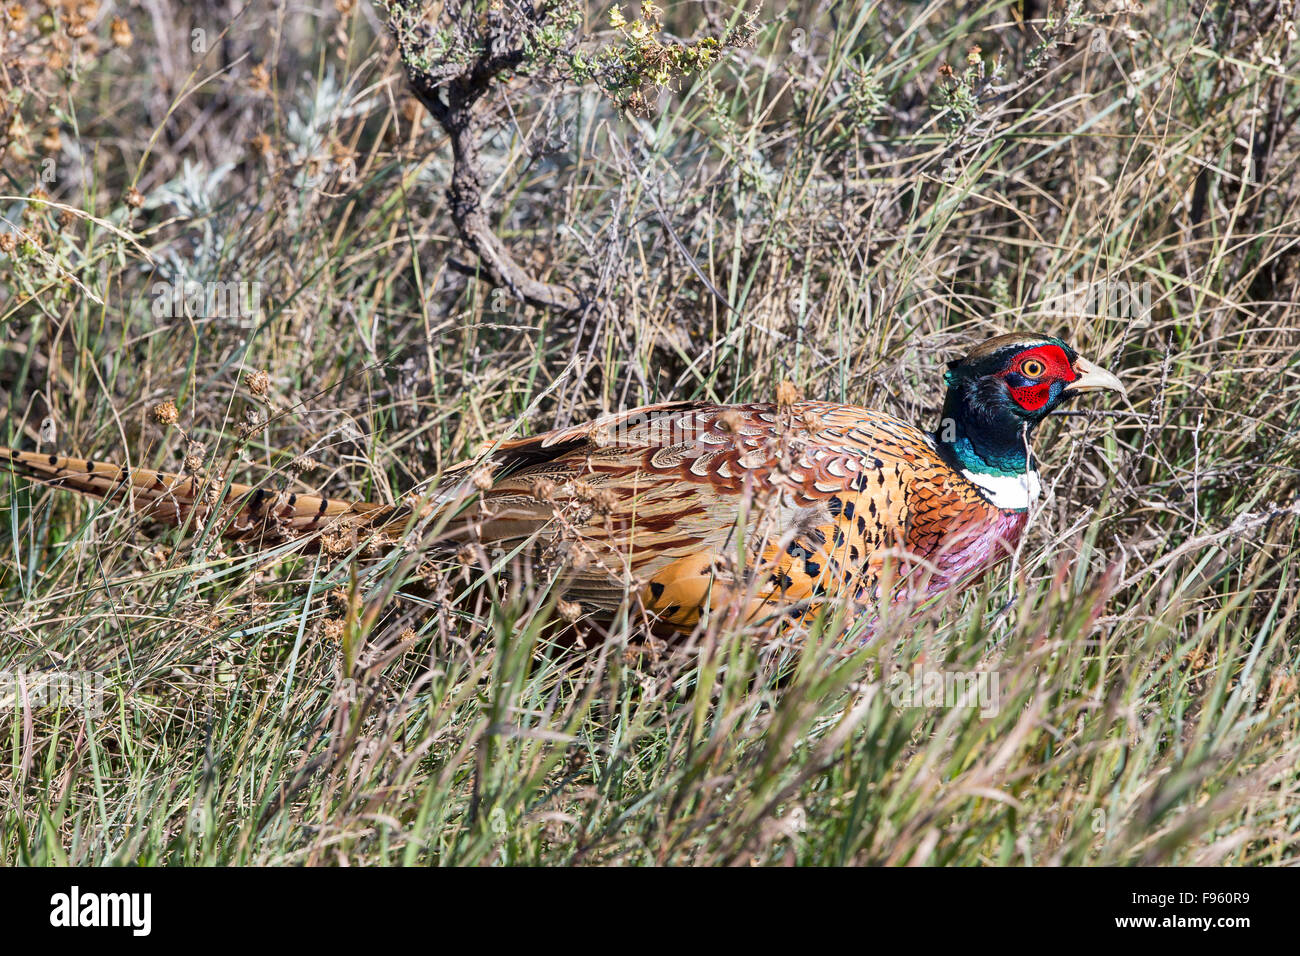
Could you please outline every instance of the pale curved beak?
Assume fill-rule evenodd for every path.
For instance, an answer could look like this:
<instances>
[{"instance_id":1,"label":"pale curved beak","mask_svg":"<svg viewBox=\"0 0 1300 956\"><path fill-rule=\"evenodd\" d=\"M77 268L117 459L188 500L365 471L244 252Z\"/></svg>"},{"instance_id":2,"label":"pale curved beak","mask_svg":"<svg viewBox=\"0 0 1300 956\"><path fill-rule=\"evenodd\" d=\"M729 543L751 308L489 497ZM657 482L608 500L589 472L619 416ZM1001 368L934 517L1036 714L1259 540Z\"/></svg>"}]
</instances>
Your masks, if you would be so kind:
<instances>
[{"instance_id":1,"label":"pale curved beak","mask_svg":"<svg viewBox=\"0 0 1300 956\"><path fill-rule=\"evenodd\" d=\"M1113 374L1092 364L1082 357L1077 357L1073 364L1073 368L1079 377L1073 381L1065 385L1063 392L1077 392L1107 389L1117 391L1122 395L1127 397L1126 389L1121 381Z\"/></svg>"}]
</instances>

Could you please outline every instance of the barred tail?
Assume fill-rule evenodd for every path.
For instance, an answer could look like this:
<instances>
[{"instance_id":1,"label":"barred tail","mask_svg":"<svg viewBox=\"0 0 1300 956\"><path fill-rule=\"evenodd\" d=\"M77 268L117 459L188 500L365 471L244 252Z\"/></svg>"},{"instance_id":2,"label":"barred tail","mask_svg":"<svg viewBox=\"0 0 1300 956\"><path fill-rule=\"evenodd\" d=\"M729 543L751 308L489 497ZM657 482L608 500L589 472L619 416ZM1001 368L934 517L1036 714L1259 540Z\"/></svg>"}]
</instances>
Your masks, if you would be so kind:
<instances>
[{"instance_id":1,"label":"barred tail","mask_svg":"<svg viewBox=\"0 0 1300 956\"><path fill-rule=\"evenodd\" d=\"M147 518L179 527L192 517L202 523L216 510L220 516L219 531L224 537L270 545L313 533L339 521L358 527L378 527L395 520L404 509L366 502L351 502L312 495L286 493L262 487L233 483L226 487L223 481L116 465L84 459L17 451L0 446L0 465L32 480L106 500L124 500Z\"/></svg>"}]
</instances>

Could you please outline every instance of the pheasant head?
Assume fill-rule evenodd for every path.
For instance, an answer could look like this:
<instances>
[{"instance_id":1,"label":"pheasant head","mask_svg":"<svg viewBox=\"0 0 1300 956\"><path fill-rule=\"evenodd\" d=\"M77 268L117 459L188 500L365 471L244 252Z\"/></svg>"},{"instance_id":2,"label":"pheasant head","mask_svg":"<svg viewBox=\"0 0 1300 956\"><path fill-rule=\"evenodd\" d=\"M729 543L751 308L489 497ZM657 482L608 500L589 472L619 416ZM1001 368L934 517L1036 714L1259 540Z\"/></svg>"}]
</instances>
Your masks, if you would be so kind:
<instances>
[{"instance_id":1,"label":"pheasant head","mask_svg":"<svg viewBox=\"0 0 1300 956\"><path fill-rule=\"evenodd\" d=\"M1103 389L1125 392L1120 379L1082 358L1059 338L1014 332L987 340L962 359L950 363L945 378L948 388L940 425L934 435L937 448L948 463L984 489L999 506L1013 511L1027 508L1039 485L1028 443L1035 427L1062 402L1084 391Z\"/></svg>"}]
</instances>

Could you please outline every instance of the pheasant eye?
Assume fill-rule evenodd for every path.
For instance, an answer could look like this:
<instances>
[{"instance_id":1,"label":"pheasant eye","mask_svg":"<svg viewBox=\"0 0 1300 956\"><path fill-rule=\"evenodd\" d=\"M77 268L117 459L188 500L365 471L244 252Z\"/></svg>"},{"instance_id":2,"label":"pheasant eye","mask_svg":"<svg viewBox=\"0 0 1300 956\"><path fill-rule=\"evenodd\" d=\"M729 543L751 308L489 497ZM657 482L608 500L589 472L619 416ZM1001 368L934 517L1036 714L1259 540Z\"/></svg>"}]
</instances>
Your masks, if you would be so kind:
<instances>
[{"instance_id":1,"label":"pheasant eye","mask_svg":"<svg viewBox=\"0 0 1300 956\"><path fill-rule=\"evenodd\" d=\"M1036 359L1028 359L1019 367L1022 374L1030 378L1037 378L1044 374L1046 367L1044 363Z\"/></svg>"}]
</instances>

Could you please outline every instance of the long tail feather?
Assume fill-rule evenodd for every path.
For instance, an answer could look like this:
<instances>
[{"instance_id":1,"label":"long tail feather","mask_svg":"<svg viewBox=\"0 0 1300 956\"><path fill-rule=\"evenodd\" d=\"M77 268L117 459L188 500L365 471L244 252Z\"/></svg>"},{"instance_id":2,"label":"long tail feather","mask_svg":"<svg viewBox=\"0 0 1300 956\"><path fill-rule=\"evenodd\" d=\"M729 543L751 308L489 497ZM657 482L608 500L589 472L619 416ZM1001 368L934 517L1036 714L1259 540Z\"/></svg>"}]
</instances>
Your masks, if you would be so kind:
<instances>
[{"instance_id":1,"label":"long tail feather","mask_svg":"<svg viewBox=\"0 0 1300 956\"><path fill-rule=\"evenodd\" d=\"M340 521L364 527L379 527L397 519L401 509L368 502L352 502L304 494L292 494L256 486L234 483L228 485L213 479L121 466L92 460L18 451L0 447L0 465L32 480L106 500L125 500L146 518L179 527L192 518L201 523L218 511L220 532L224 537L270 545L321 531Z\"/></svg>"}]
</instances>

